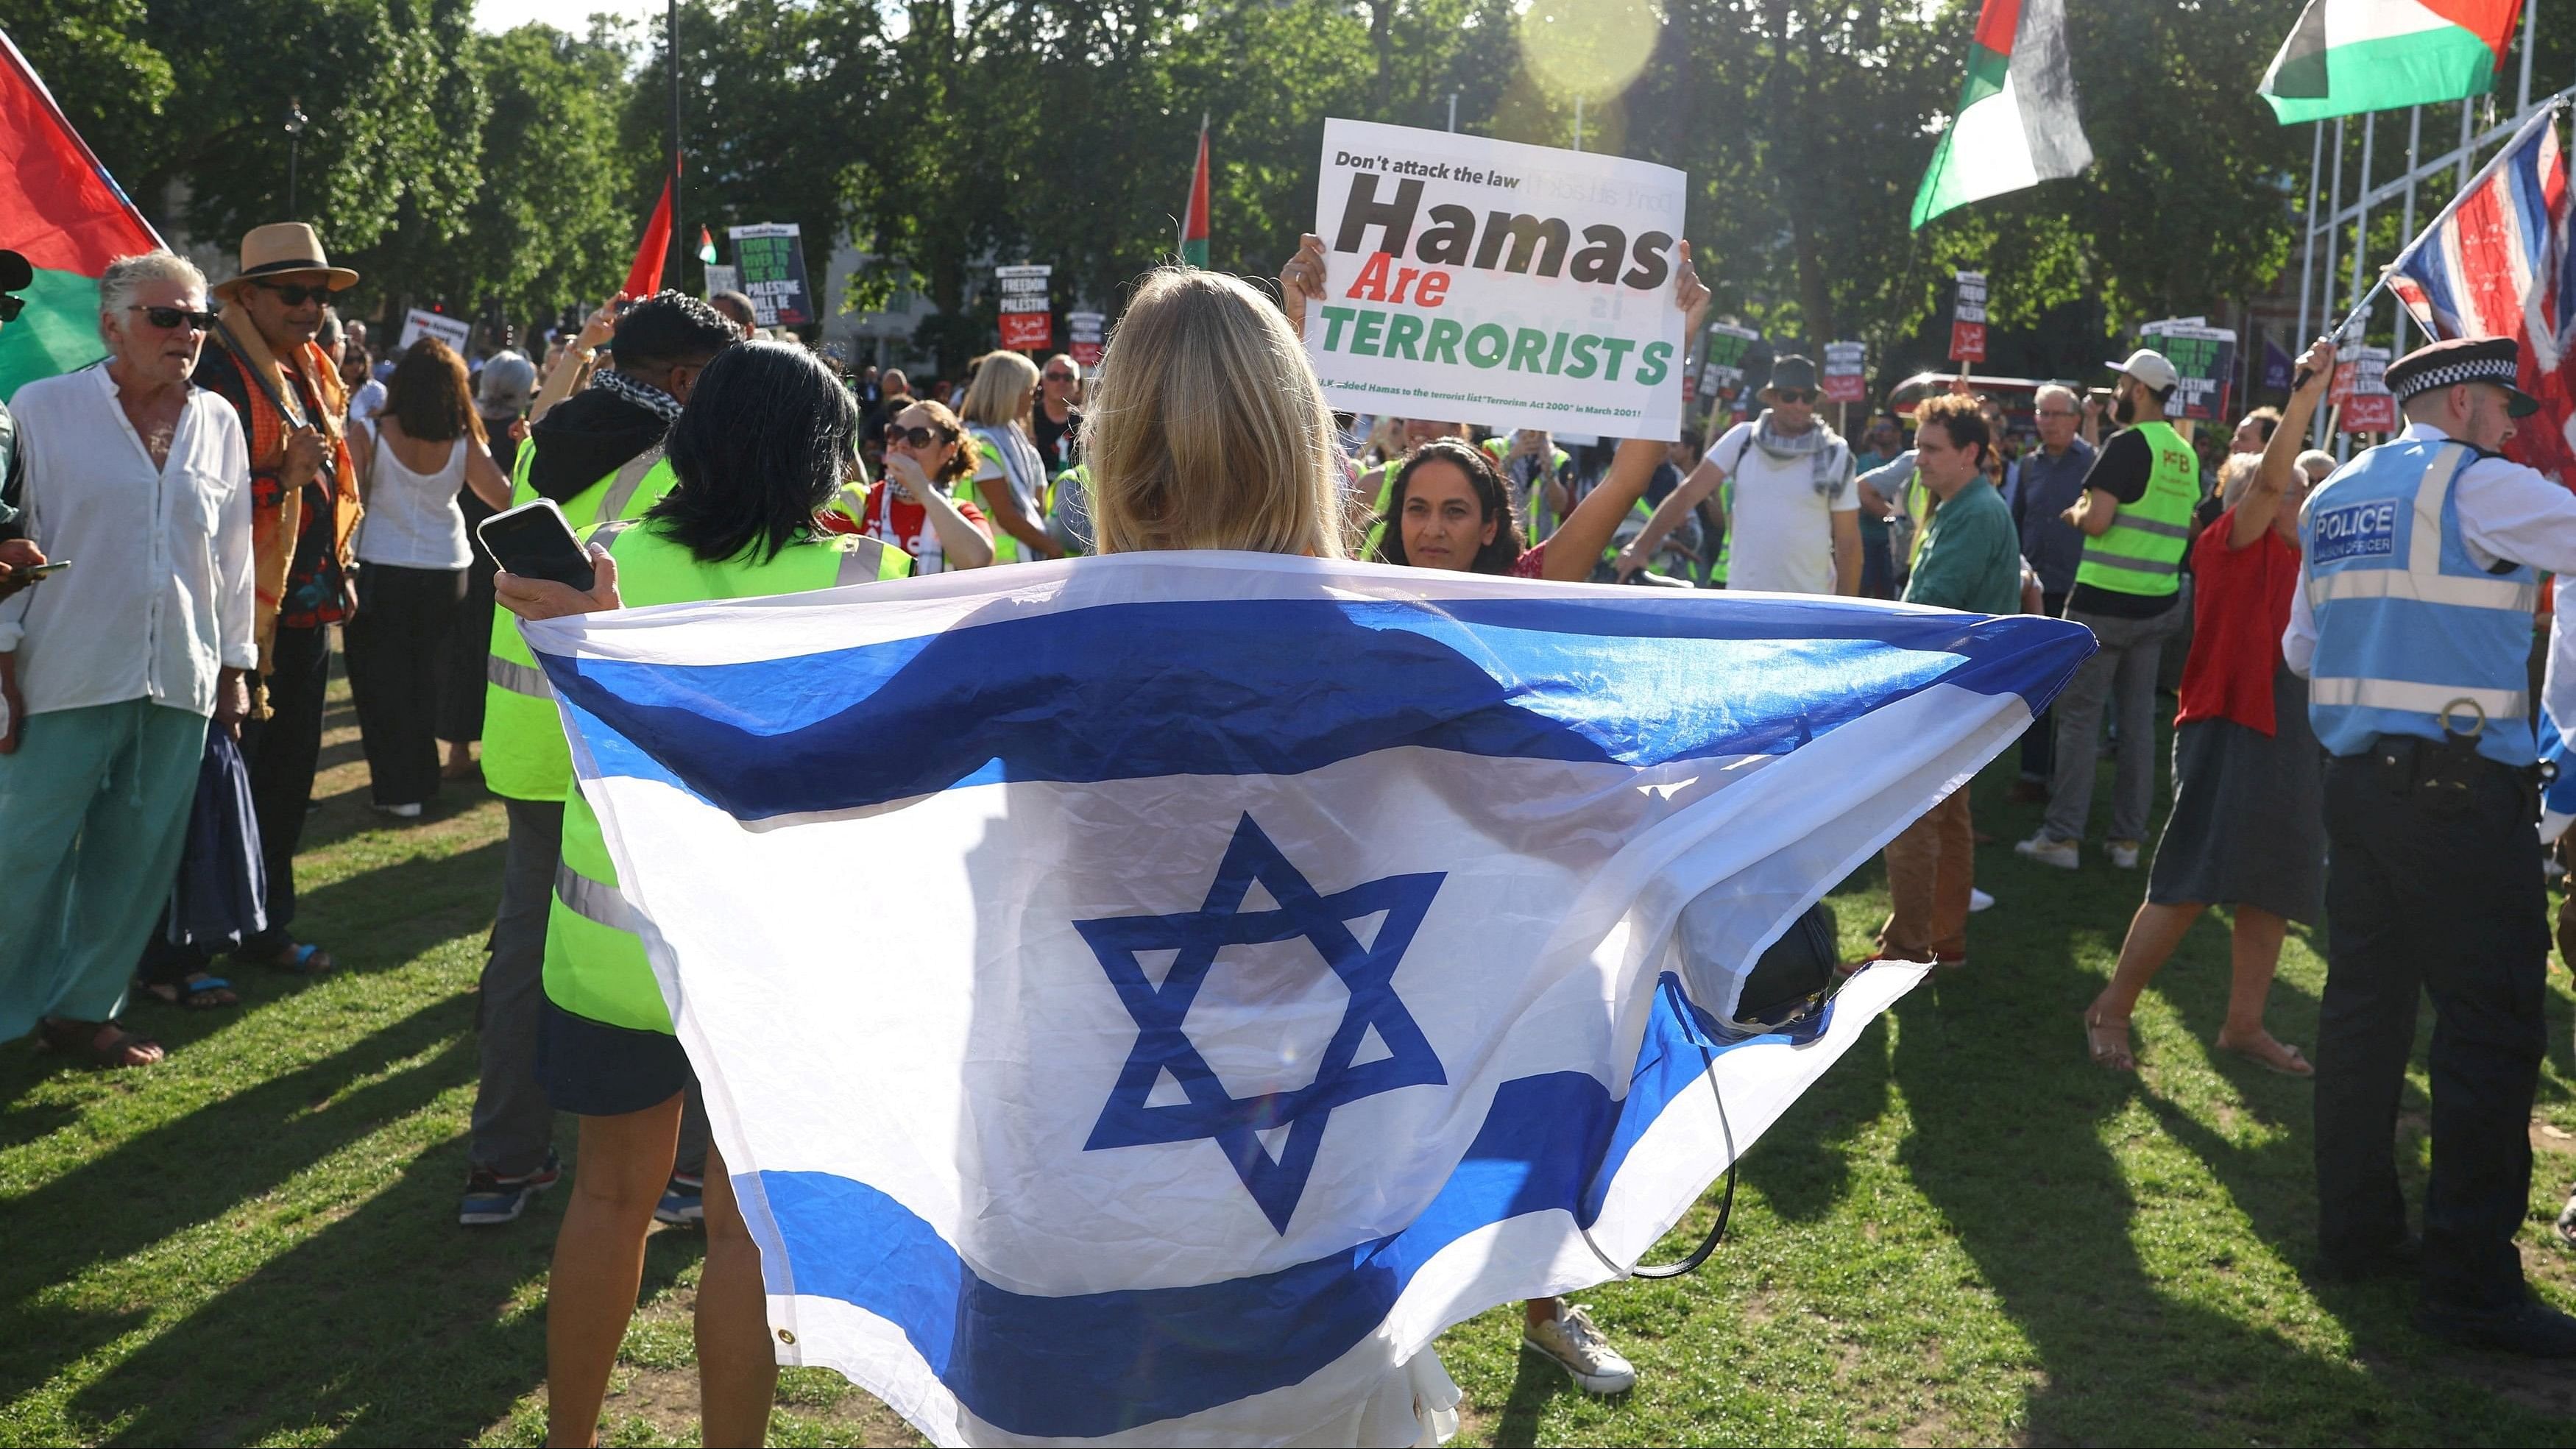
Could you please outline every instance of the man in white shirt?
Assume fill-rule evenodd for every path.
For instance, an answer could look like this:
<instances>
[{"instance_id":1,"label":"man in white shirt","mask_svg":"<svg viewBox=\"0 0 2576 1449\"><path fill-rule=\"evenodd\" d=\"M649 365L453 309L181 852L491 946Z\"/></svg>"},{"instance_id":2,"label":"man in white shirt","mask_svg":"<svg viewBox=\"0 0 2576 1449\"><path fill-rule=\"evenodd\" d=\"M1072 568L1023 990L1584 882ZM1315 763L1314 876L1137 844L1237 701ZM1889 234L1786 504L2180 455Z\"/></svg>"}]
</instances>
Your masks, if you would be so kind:
<instances>
[{"instance_id":1,"label":"man in white shirt","mask_svg":"<svg viewBox=\"0 0 2576 1449\"><path fill-rule=\"evenodd\" d=\"M211 321L202 274L166 250L112 262L102 277L100 327L110 353L103 365L26 384L13 400L27 457L26 504L33 536L64 571L0 605L0 699L9 717L0 737L0 1040L41 1028L50 1045L100 1066L138 1066L161 1059L161 1048L116 1026L130 975L172 886L211 718L232 728L249 708L245 672L256 665L249 482L240 425L232 406L188 381Z\"/></svg>"},{"instance_id":2,"label":"man in white shirt","mask_svg":"<svg viewBox=\"0 0 2576 1449\"><path fill-rule=\"evenodd\" d=\"M1814 362L1795 354L1779 358L1760 397L1767 409L1757 420L1735 425L1712 446L1690 477L1659 504L1641 533L1619 555L1616 566L1622 579L1648 564L1666 535L1731 477L1735 482L1724 526L1730 531L1728 588L1788 593L1858 595L1862 558L1855 465L1849 445L1814 415L1820 395Z\"/></svg>"}]
</instances>

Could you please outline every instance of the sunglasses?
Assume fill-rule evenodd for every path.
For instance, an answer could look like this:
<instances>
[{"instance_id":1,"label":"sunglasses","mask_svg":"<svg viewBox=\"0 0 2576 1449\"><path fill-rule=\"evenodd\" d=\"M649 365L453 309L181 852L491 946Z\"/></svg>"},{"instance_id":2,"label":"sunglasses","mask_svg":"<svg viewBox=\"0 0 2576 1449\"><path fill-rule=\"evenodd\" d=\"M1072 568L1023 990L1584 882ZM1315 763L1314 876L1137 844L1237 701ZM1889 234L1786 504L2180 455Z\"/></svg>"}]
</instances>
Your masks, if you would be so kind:
<instances>
[{"instance_id":1,"label":"sunglasses","mask_svg":"<svg viewBox=\"0 0 2576 1449\"><path fill-rule=\"evenodd\" d=\"M290 307L302 306L309 302L329 303L333 294L328 284L282 284L262 282L255 284L274 294Z\"/></svg>"},{"instance_id":2,"label":"sunglasses","mask_svg":"<svg viewBox=\"0 0 2576 1449\"><path fill-rule=\"evenodd\" d=\"M916 448L928 448L945 441L949 435L943 430L924 427L903 428L889 423L884 430L885 441L890 444L900 442Z\"/></svg>"},{"instance_id":3,"label":"sunglasses","mask_svg":"<svg viewBox=\"0 0 2576 1449\"><path fill-rule=\"evenodd\" d=\"M0 325L13 321L19 316L25 305L25 298L14 295L0 294Z\"/></svg>"},{"instance_id":4,"label":"sunglasses","mask_svg":"<svg viewBox=\"0 0 2576 1449\"><path fill-rule=\"evenodd\" d=\"M1817 400L1820 395L1816 390L1790 388L1788 389L1774 389L1775 396L1783 403L1798 404L1809 403Z\"/></svg>"},{"instance_id":5,"label":"sunglasses","mask_svg":"<svg viewBox=\"0 0 2576 1449\"><path fill-rule=\"evenodd\" d=\"M1072 373L1060 371L1049 371L1043 374L1044 380L1052 382L1071 382L1075 380Z\"/></svg>"},{"instance_id":6,"label":"sunglasses","mask_svg":"<svg viewBox=\"0 0 2576 1449\"><path fill-rule=\"evenodd\" d=\"M208 332L213 329L216 319L213 313L170 306L151 306L135 305L127 310L142 312L153 327L164 330L176 330L184 325L200 332Z\"/></svg>"}]
</instances>

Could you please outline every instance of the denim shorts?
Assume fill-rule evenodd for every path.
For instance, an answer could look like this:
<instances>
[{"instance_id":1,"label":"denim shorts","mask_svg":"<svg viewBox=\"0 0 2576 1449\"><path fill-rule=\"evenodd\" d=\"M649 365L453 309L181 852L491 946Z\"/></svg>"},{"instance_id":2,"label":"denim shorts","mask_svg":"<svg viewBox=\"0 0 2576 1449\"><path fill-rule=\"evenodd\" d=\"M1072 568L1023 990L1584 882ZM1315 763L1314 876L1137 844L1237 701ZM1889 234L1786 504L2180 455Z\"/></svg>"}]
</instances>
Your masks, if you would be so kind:
<instances>
[{"instance_id":1,"label":"denim shorts","mask_svg":"<svg viewBox=\"0 0 2576 1449\"><path fill-rule=\"evenodd\" d=\"M659 1106L687 1088L691 1071L684 1051L674 1035L619 1027L568 1012L548 998L544 1004L537 1046L536 1074L541 1089L554 1109L585 1116L619 1116Z\"/></svg>"}]
</instances>

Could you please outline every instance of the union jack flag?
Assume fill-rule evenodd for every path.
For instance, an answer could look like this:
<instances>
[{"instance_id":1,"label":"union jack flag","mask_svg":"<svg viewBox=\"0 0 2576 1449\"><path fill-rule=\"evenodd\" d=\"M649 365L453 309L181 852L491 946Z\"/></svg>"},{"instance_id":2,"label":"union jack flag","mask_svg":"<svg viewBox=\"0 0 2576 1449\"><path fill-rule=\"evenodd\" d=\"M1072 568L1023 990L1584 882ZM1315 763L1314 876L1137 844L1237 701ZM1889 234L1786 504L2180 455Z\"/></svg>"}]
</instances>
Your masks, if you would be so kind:
<instances>
[{"instance_id":1,"label":"union jack flag","mask_svg":"<svg viewBox=\"0 0 2576 1449\"><path fill-rule=\"evenodd\" d=\"M2576 417L2576 381L2567 364L2576 344L2576 241L2572 241L2569 178L2556 127L2560 107L2552 105L2533 117L2478 177L2455 207L2411 243L2389 267L2388 285L2425 331L2442 339L2510 337L2522 344L2521 388L2542 402L2540 413L2522 423L2506 451L2513 457L2562 482L2576 487L2576 436L2571 436L2571 417Z\"/></svg>"}]
</instances>

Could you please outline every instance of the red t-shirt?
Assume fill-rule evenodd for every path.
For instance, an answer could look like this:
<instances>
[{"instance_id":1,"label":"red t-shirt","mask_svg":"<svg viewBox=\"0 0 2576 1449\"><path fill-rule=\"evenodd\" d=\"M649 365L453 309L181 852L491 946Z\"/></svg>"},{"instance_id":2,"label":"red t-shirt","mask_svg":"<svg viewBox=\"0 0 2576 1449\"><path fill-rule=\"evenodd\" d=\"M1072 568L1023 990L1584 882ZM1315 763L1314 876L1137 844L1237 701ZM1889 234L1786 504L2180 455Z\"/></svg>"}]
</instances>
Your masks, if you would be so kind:
<instances>
[{"instance_id":1,"label":"red t-shirt","mask_svg":"<svg viewBox=\"0 0 2576 1449\"><path fill-rule=\"evenodd\" d=\"M882 479L869 487L865 510L854 531L903 550L916 561L916 572L926 574L944 570L944 552L924 505L894 496L890 485ZM971 502L960 500L956 505L963 516L990 537L991 528L982 512Z\"/></svg>"},{"instance_id":2,"label":"red t-shirt","mask_svg":"<svg viewBox=\"0 0 2576 1449\"><path fill-rule=\"evenodd\" d=\"M1511 576L1528 579L1544 579L1543 566L1547 543L1542 542L1525 548L1512 567Z\"/></svg>"},{"instance_id":3,"label":"red t-shirt","mask_svg":"<svg viewBox=\"0 0 2576 1449\"><path fill-rule=\"evenodd\" d=\"M2282 660L2281 639L2288 623L2301 564L2300 550L2267 527L2255 541L2240 550L2227 546L2235 510L2230 508L2196 538L2191 562L2195 579L2194 632L2180 688L2176 724L2202 718L2227 718L2269 735L2275 734L2274 679Z\"/></svg>"}]
</instances>

